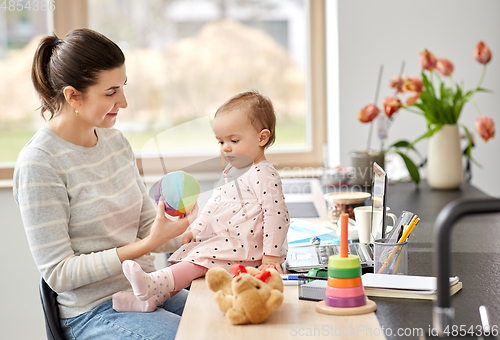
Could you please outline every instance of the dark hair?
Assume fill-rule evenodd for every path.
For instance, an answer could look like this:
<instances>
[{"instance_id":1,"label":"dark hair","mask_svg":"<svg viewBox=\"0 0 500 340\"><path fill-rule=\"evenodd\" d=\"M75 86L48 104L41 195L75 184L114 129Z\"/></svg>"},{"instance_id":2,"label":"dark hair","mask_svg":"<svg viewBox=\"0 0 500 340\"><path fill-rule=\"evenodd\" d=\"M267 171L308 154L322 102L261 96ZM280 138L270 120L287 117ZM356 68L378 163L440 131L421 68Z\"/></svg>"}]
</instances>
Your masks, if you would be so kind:
<instances>
[{"instance_id":1,"label":"dark hair","mask_svg":"<svg viewBox=\"0 0 500 340\"><path fill-rule=\"evenodd\" d=\"M276 117L272 102L269 98L262 95L258 92L253 90L251 91L243 92L231 98L222 105L215 113L215 118L219 114L227 112L234 109L243 109L247 115L251 123L257 130L268 129L270 133L269 139L263 148L267 148L273 144L275 140L275 133Z\"/></svg>"},{"instance_id":2,"label":"dark hair","mask_svg":"<svg viewBox=\"0 0 500 340\"><path fill-rule=\"evenodd\" d=\"M55 34L42 38L35 53L32 68L32 82L41 100L41 113L44 120L46 111L50 111L49 121L53 118L61 108L65 100L63 92L64 87L71 86L83 93L91 86L97 83L100 71L110 70L122 66L125 61L124 54L116 44L101 34L89 29L77 29L68 33L64 39L59 39Z\"/></svg>"}]
</instances>

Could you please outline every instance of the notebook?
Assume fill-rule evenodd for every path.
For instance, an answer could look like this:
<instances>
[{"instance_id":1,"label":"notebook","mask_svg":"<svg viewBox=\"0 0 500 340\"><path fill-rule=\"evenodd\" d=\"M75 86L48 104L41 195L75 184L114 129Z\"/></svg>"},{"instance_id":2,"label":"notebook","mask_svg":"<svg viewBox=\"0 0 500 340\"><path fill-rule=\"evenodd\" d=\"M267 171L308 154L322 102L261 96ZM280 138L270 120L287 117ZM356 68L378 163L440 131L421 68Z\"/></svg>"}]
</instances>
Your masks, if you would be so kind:
<instances>
[{"instance_id":1,"label":"notebook","mask_svg":"<svg viewBox=\"0 0 500 340\"><path fill-rule=\"evenodd\" d=\"M365 295L370 296L399 298L414 299L435 300L437 296L437 281L435 277L377 274L368 273L361 276L364 288ZM319 278L313 281L306 279L302 279L299 283L299 299L317 301L324 300L327 283L325 279ZM458 277L450 277L450 295L457 293L462 287L462 282L460 282Z\"/></svg>"}]
</instances>

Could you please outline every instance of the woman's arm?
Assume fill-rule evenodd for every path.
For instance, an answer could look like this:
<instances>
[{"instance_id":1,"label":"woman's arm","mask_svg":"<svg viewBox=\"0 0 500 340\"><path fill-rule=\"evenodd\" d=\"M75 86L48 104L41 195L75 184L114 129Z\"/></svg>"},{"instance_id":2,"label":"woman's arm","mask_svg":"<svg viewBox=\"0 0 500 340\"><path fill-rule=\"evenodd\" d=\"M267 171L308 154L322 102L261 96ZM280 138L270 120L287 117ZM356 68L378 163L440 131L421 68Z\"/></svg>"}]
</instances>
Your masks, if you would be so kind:
<instances>
[{"instance_id":1,"label":"woman's arm","mask_svg":"<svg viewBox=\"0 0 500 340\"><path fill-rule=\"evenodd\" d=\"M115 250L111 247L81 254L75 254L72 242L87 243L94 235L77 235L72 239L69 228L70 219L72 214L70 203L71 196L68 192L67 181L67 171L60 170L58 161L51 155L37 148L28 148L19 155L14 174L14 196L19 206L29 245L35 262L41 274L52 289L59 293L70 290L120 274L121 270L121 264Z\"/></svg>"},{"instance_id":2,"label":"woman's arm","mask_svg":"<svg viewBox=\"0 0 500 340\"><path fill-rule=\"evenodd\" d=\"M119 249L119 255L121 262L128 259L134 259L138 257L151 252L164 253L168 253L173 252L179 248L181 244L181 238L175 238L184 232L194 220L198 214L198 206L197 204L189 214L187 214L187 220L179 219L174 223L165 216L165 204L160 209L159 204L155 209L155 205L150 197L138 170L135 166L135 171L137 184L143 196L143 202L141 210L141 217L139 223L139 230L137 235L139 239L138 244L132 244L127 246L123 249ZM155 224L163 226L167 235L160 235L160 238L156 240L151 239L151 230ZM129 152L134 164L135 165L135 157L130 147ZM125 138L124 142L129 145Z\"/></svg>"},{"instance_id":3,"label":"woman's arm","mask_svg":"<svg viewBox=\"0 0 500 340\"><path fill-rule=\"evenodd\" d=\"M122 262L126 260L133 260L141 256L159 248L174 238L182 234L194 220L198 212L198 206L196 205L194 209L189 212L186 217L180 218L174 222L165 216L165 205L164 201L160 200L157 211L156 217L152 225L149 235L142 239L134 243L118 248L117 249L117 253L120 260Z\"/></svg>"},{"instance_id":4,"label":"woman's arm","mask_svg":"<svg viewBox=\"0 0 500 340\"><path fill-rule=\"evenodd\" d=\"M19 205L31 252L37 266L47 283L58 293L70 290L122 274L121 263L124 259L136 259L146 254L175 235L181 234L189 224L191 217L174 222L170 221L166 222L164 217L152 222L147 229L148 234L141 238L139 228L139 218L137 214L145 200L138 192L134 174L135 164L131 161L125 162L123 157L116 158L120 167L120 177L114 176L116 163L104 164L96 159L95 171L92 163L78 163L76 154L70 162L72 155L60 151L62 158L35 147L28 147L19 155L14 178L14 195ZM90 173L96 174L93 178L105 178L105 181L97 180L97 184L91 184L96 179L87 179ZM106 165L109 178L99 176ZM119 157L121 150L118 145L115 151Z\"/></svg>"}]
</instances>

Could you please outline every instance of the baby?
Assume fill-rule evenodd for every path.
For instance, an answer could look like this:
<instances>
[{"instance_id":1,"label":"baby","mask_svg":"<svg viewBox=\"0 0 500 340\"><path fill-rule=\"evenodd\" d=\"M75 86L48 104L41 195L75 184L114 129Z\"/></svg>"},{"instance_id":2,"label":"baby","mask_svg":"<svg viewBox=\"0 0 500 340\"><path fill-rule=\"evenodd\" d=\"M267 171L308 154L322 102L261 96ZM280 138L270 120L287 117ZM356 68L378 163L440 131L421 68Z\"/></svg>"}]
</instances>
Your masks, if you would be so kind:
<instances>
[{"instance_id":1,"label":"baby","mask_svg":"<svg viewBox=\"0 0 500 340\"><path fill-rule=\"evenodd\" d=\"M266 160L265 151L275 141L275 126L276 118L271 101L257 92L252 91L239 94L230 99L217 110L212 128L220 145L221 156L229 163L223 171L220 186L216 187L212 197L193 224L192 230L184 234L181 247L169 258L170 266L148 274L143 271L138 263L131 261L123 261L123 272L132 285L135 296L130 293L122 292L113 295L113 308L118 311L154 311L156 307L180 290L190 285L191 281L204 275L211 267L222 267L230 273L232 265L236 263L261 269L273 268L282 273L281 264L285 259L287 248L286 236L289 226L289 214L284 198L280 176L270 162Z\"/></svg>"}]
</instances>

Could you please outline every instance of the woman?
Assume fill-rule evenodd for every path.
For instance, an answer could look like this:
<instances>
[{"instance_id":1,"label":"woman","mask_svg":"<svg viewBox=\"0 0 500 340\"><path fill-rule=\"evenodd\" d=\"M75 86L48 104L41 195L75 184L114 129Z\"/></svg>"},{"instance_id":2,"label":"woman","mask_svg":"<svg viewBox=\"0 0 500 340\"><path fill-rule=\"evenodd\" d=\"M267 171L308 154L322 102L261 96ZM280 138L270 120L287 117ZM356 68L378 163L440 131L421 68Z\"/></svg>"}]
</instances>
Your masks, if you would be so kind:
<instances>
[{"instance_id":1,"label":"woman","mask_svg":"<svg viewBox=\"0 0 500 340\"><path fill-rule=\"evenodd\" d=\"M103 35L88 29L79 29L71 32L63 39L48 35L42 39L34 56L32 71L32 82L41 99L41 114L48 121L19 153L14 176L14 195L20 209L31 251L37 266L48 285L57 292L61 323L67 339L165 339L174 338L187 295L186 291L181 292L151 313L118 313L112 309L112 294L131 289L121 269L121 263L126 260L136 260L147 273L155 269L150 252L173 249L169 241L185 231L197 214L197 206L187 218L171 221L165 217L163 201L159 203L157 213L138 172L130 145L122 134L113 127L120 109L128 107L123 88L126 83L125 58L119 47Z\"/></svg>"}]
</instances>

